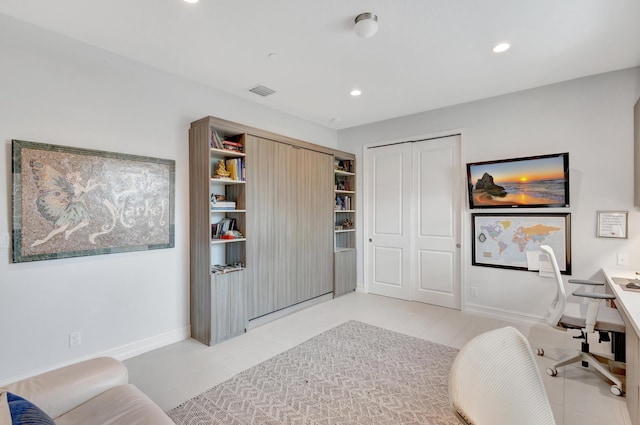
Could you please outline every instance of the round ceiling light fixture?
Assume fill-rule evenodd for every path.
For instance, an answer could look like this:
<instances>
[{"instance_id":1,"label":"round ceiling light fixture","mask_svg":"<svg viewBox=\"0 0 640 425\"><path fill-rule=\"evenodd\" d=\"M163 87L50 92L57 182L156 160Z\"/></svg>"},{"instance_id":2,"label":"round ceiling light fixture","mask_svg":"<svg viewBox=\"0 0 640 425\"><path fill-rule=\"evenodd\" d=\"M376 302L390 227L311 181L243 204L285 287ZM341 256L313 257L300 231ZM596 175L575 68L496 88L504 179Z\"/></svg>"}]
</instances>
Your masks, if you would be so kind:
<instances>
[{"instance_id":1,"label":"round ceiling light fixture","mask_svg":"<svg viewBox=\"0 0 640 425\"><path fill-rule=\"evenodd\" d=\"M492 49L494 53L501 53L506 51L510 48L510 44L505 42L502 42L493 47L493 49Z\"/></svg>"},{"instance_id":2,"label":"round ceiling light fixture","mask_svg":"<svg viewBox=\"0 0 640 425\"><path fill-rule=\"evenodd\" d=\"M358 89L353 89L350 93L351 96L356 97L361 95L362 93L362 91Z\"/></svg>"},{"instance_id":3,"label":"round ceiling light fixture","mask_svg":"<svg viewBox=\"0 0 640 425\"><path fill-rule=\"evenodd\" d=\"M378 18L375 14L368 12L357 15L355 19L355 24L354 29L356 33L361 37L368 38L373 36L377 32L378 28Z\"/></svg>"},{"instance_id":4,"label":"round ceiling light fixture","mask_svg":"<svg viewBox=\"0 0 640 425\"><path fill-rule=\"evenodd\" d=\"M193 4L198 3L199 0L184 0L185 2Z\"/></svg>"}]
</instances>

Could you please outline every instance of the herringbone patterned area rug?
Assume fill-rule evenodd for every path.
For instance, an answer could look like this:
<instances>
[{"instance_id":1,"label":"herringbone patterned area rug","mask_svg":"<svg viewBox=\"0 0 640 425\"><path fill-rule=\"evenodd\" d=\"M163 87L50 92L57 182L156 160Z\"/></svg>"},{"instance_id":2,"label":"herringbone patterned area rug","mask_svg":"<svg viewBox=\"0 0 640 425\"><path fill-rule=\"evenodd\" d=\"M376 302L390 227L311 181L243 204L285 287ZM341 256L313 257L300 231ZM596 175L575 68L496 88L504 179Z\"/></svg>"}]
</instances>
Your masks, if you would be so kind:
<instances>
[{"instance_id":1,"label":"herringbone patterned area rug","mask_svg":"<svg viewBox=\"0 0 640 425\"><path fill-rule=\"evenodd\" d=\"M407 425L460 425L450 407L448 397L448 379L450 367L457 353L456 349L383 329L356 321L350 321L317 336L248 370L186 402L168 413L177 425L223 424L228 425L275 424L340 425L346 424Z\"/></svg>"}]
</instances>

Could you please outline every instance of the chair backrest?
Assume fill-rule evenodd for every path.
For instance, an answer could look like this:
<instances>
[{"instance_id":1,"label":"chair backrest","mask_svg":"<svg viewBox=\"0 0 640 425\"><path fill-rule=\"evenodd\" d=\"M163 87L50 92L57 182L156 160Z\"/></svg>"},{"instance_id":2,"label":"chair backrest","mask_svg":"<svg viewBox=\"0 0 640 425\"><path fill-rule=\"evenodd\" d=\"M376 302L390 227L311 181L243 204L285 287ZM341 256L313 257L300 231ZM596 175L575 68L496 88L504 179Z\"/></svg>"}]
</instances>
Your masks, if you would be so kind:
<instances>
[{"instance_id":1,"label":"chair backrest","mask_svg":"<svg viewBox=\"0 0 640 425\"><path fill-rule=\"evenodd\" d=\"M558 328L560 319L565 311L567 300L565 289L558 264L553 249L547 245L541 245L540 248L548 257L553 270L553 277L556 283L556 294L549 307L545 319L550 326Z\"/></svg>"},{"instance_id":2,"label":"chair backrest","mask_svg":"<svg viewBox=\"0 0 640 425\"><path fill-rule=\"evenodd\" d=\"M480 425L556 425L538 367L526 338L513 327L506 327L484 333L471 340L461 349L453 363L450 374L449 391L451 403L459 416L469 424Z\"/></svg>"}]
</instances>

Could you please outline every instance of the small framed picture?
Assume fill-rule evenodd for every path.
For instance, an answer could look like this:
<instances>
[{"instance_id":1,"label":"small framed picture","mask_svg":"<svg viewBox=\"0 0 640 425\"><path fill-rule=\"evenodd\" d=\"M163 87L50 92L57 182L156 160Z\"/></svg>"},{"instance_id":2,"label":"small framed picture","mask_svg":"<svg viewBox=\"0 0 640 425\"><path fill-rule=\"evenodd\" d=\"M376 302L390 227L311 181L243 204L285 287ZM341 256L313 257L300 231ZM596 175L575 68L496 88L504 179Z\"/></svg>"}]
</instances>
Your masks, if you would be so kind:
<instances>
[{"instance_id":1,"label":"small framed picture","mask_svg":"<svg viewBox=\"0 0 640 425\"><path fill-rule=\"evenodd\" d=\"M624 239L628 238L628 233L627 229L628 225L628 211L597 211L597 237L604 238L620 238Z\"/></svg>"}]
</instances>

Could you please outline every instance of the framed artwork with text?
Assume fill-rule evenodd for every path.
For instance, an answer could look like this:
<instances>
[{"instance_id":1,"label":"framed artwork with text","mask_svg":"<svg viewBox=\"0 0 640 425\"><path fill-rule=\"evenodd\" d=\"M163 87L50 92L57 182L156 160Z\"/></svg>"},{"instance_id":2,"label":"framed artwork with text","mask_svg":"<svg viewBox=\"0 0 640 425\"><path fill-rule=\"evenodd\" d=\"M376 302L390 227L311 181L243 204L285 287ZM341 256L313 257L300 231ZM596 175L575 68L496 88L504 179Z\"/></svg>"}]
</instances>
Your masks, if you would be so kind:
<instances>
[{"instance_id":1,"label":"framed artwork with text","mask_svg":"<svg viewBox=\"0 0 640 425\"><path fill-rule=\"evenodd\" d=\"M12 153L13 263L174 247L174 207L175 161L170 160L16 140L12 140Z\"/></svg>"}]
</instances>

